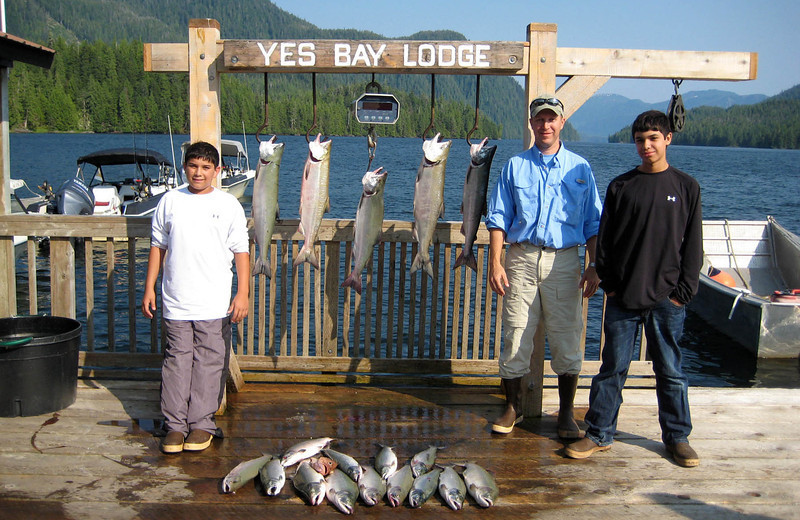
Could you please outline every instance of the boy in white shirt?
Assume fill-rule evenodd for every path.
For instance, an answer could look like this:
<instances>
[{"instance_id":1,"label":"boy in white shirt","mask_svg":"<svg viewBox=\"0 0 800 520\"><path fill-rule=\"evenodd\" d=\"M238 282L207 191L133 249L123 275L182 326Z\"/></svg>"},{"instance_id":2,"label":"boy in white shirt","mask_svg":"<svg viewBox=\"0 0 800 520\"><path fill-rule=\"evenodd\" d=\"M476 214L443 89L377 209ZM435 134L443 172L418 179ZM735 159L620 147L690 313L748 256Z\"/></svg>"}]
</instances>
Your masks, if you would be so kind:
<instances>
[{"instance_id":1,"label":"boy in white shirt","mask_svg":"<svg viewBox=\"0 0 800 520\"><path fill-rule=\"evenodd\" d=\"M249 285L249 242L244 211L236 197L214 187L212 183L220 171L220 157L216 148L207 142L196 142L187 148L184 158L184 170L189 187L169 191L160 200L153 217L151 244L142 310L146 318L152 318L156 307L155 283L163 266L162 293L164 326L167 342L162 369L161 407L167 433L161 445L162 452L201 451L209 446L216 430L214 414L220 405L225 382L232 323L240 322L248 313ZM231 301L232 261L236 266L238 290Z\"/></svg>"}]
</instances>

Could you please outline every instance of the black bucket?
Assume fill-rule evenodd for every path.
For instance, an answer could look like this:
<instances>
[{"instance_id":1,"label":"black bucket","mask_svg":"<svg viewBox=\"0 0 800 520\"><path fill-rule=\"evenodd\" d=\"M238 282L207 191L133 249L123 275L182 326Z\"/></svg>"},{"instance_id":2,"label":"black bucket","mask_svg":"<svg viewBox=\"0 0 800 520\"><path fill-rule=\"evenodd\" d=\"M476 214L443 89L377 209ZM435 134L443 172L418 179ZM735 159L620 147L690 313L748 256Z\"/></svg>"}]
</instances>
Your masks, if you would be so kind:
<instances>
[{"instance_id":1,"label":"black bucket","mask_svg":"<svg viewBox=\"0 0 800 520\"><path fill-rule=\"evenodd\" d=\"M81 330L81 324L73 319L50 316L25 316L0 319L0 417L31 416L47 413L63 409L75 402L77 389L78 355Z\"/></svg>"}]
</instances>

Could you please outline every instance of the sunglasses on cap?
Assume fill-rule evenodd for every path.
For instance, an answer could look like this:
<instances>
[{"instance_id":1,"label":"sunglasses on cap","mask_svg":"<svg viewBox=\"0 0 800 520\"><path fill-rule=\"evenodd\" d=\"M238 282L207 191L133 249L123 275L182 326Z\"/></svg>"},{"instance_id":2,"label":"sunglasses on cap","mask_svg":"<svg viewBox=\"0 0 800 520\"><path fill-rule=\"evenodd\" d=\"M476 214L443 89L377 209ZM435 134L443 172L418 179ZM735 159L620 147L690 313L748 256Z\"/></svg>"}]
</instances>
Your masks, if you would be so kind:
<instances>
[{"instance_id":1,"label":"sunglasses on cap","mask_svg":"<svg viewBox=\"0 0 800 520\"><path fill-rule=\"evenodd\" d=\"M532 101L532 106L537 107L544 105L553 106L561 106L562 110L564 109L563 103L559 99L555 98L537 98Z\"/></svg>"}]
</instances>

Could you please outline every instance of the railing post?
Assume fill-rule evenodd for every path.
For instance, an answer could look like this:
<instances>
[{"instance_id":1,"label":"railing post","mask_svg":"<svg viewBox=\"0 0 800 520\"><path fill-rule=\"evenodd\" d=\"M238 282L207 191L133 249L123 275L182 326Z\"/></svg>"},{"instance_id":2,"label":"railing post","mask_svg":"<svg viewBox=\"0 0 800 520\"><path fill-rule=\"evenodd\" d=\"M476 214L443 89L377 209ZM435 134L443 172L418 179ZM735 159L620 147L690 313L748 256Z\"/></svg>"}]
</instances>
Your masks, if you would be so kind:
<instances>
[{"instance_id":1,"label":"railing post","mask_svg":"<svg viewBox=\"0 0 800 520\"><path fill-rule=\"evenodd\" d=\"M50 240L51 300L51 315L75 319L77 315L76 306L75 261L75 251L73 239L69 237L58 237L52 236Z\"/></svg>"}]
</instances>

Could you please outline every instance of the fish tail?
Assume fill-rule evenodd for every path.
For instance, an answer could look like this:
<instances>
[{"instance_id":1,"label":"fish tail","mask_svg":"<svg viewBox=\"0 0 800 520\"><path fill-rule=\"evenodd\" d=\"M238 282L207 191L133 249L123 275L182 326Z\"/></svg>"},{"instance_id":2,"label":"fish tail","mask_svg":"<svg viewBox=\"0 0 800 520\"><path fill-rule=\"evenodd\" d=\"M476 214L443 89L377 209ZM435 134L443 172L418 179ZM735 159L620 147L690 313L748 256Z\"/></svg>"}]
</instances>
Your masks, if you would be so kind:
<instances>
[{"instance_id":1,"label":"fish tail","mask_svg":"<svg viewBox=\"0 0 800 520\"><path fill-rule=\"evenodd\" d=\"M456 260L454 265L454 269L459 267L465 265L470 268L477 273L477 260L473 253L472 253L471 249L464 249L459 255Z\"/></svg>"},{"instance_id":2,"label":"fish tail","mask_svg":"<svg viewBox=\"0 0 800 520\"><path fill-rule=\"evenodd\" d=\"M350 273L340 287L350 287L354 289L358 294L362 294L362 284L360 274L358 276L355 271Z\"/></svg>"},{"instance_id":3,"label":"fish tail","mask_svg":"<svg viewBox=\"0 0 800 520\"><path fill-rule=\"evenodd\" d=\"M253 267L251 275L256 276L260 274L266 275L266 277L271 279L271 267L267 262L263 261L261 257L258 257Z\"/></svg>"},{"instance_id":4,"label":"fish tail","mask_svg":"<svg viewBox=\"0 0 800 520\"><path fill-rule=\"evenodd\" d=\"M305 244L301 249L298 255L295 259L293 263L294 267L298 266L304 262L308 262L317 269L319 269L319 261L317 258L313 247L308 247L307 248Z\"/></svg>"},{"instance_id":5,"label":"fish tail","mask_svg":"<svg viewBox=\"0 0 800 520\"><path fill-rule=\"evenodd\" d=\"M420 269L424 269L425 272L433 279L433 269L431 263L430 258L427 252L420 250L415 257L411 267L410 272L413 273Z\"/></svg>"}]
</instances>

